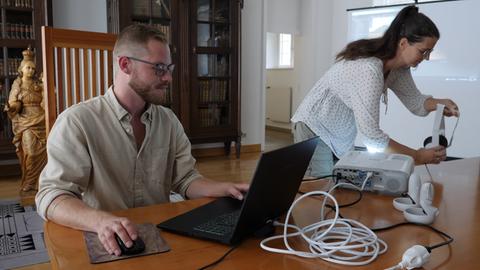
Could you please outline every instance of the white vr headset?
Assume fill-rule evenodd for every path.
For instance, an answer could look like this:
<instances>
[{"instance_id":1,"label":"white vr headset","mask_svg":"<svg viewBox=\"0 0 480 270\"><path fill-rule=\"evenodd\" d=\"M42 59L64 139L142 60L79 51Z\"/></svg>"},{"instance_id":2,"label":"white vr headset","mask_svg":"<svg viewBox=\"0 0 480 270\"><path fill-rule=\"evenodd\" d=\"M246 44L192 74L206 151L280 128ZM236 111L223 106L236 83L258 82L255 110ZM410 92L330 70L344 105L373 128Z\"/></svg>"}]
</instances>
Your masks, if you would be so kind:
<instances>
[{"instance_id":1,"label":"white vr headset","mask_svg":"<svg viewBox=\"0 0 480 270\"><path fill-rule=\"evenodd\" d=\"M447 140L445 132L445 118L443 113L445 108L445 104L437 104L432 134L433 135L428 137L424 140L423 144L425 148L430 148L435 147L441 145L446 148L450 147L453 141L453 136L457 127L459 119L459 115L458 117L450 139L451 140Z\"/></svg>"}]
</instances>

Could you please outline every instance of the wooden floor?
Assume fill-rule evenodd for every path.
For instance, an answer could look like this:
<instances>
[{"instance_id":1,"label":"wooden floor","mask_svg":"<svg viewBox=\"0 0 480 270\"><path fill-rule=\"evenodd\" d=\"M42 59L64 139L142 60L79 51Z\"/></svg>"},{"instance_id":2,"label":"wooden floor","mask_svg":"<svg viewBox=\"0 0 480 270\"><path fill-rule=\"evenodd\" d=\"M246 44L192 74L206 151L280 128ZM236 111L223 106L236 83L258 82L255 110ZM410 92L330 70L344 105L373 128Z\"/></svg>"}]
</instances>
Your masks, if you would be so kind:
<instances>
[{"instance_id":1,"label":"wooden floor","mask_svg":"<svg viewBox=\"0 0 480 270\"><path fill-rule=\"evenodd\" d=\"M223 156L219 157L202 158L197 160L197 168L201 173L203 175L214 180L237 182L244 182L249 181L261 153L242 153L240 158L236 159L234 155L227 157ZM20 181L19 177L12 177L8 178L0 178L0 199L18 198L18 193L20 185Z\"/></svg>"},{"instance_id":2,"label":"wooden floor","mask_svg":"<svg viewBox=\"0 0 480 270\"><path fill-rule=\"evenodd\" d=\"M268 128L265 131L265 151L269 151L277 149L293 143L293 135L290 131L286 130L281 131Z\"/></svg>"}]
</instances>

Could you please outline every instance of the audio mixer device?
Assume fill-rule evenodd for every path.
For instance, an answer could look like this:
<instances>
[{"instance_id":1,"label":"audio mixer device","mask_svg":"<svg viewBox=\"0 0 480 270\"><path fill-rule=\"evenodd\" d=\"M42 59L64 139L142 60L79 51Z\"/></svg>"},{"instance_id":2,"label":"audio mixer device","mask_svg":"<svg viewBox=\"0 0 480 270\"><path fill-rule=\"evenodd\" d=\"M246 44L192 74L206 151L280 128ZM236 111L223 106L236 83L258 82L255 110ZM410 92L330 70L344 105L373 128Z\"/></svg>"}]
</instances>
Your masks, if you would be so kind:
<instances>
[{"instance_id":1,"label":"audio mixer device","mask_svg":"<svg viewBox=\"0 0 480 270\"><path fill-rule=\"evenodd\" d=\"M374 153L363 151L350 151L341 158L335 165L332 173L338 182L349 182L359 187L363 187L363 190L375 192L390 195L400 195L408 191L408 181L414 167L414 161L412 157L400 154Z\"/></svg>"}]
</instances>

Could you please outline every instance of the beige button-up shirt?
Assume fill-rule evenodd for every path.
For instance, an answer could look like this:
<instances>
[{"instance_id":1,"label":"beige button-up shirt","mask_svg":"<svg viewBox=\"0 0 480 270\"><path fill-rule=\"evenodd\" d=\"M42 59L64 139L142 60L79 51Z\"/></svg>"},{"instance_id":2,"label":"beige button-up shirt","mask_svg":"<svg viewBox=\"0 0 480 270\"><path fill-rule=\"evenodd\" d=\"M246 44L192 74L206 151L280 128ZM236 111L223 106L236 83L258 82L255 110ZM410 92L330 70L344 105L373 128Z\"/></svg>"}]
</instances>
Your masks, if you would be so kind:
<instances>
[{"instance_id":1,"label":"beige button-up shirt","mask_svg":"<svg viewBox=\"0 0 480 270\"><path fill-rule=\"evenodd\" d=\"M167 202L171 190L184 195L191 181L202 177L195 169L195 160L191 154L191 146L181 124L172 111L161 106L150 105L140 118L147 128L142 146L137 150L129 113L118 102L111 87L104 96L97 97L73 106L60 114L48 138L47 146L48 162L39 178L39 190L36 196L37 211L45 220L47 207L58 195L69 194L82 199L85 203L94 208L110 211Z\"/></svg>"}]
</instances>

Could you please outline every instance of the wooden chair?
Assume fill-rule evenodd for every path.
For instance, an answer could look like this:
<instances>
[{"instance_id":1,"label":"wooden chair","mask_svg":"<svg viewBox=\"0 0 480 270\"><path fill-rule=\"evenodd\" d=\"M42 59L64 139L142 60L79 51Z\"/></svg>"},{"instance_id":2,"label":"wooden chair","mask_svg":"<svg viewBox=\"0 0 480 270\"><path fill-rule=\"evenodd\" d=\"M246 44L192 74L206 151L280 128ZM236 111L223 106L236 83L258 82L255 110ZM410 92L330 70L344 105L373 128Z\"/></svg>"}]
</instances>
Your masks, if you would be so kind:
<instances>
[{"instance_id":1,"label":"wooden chair","mask_svg":"<svg viewBox=\"0 0 480 270\"><path fill-rule=\"evenodd\" d=\"M47 136L51 129L58 115L64 110L72 105L102 94L113 83L113 63L112 54L117 35L112 34L72 30L58 29L42 26L43 75L46 127Z\"/></svg>"}]
</instances>

